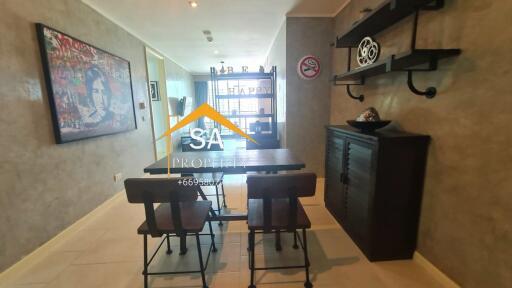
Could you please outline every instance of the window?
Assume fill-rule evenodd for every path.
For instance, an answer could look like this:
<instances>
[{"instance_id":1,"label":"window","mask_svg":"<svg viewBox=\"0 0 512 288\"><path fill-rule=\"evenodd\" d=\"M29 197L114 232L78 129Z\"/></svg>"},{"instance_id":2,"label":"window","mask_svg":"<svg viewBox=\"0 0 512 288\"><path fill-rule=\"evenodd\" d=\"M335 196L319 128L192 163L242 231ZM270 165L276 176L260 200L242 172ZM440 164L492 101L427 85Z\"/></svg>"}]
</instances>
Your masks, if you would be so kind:
<instances>
[{"instance_id":1,"label":"window","mask_svg":"<svg viewBox=\"0 0 512 288\"><path fill-rule=\"evenodd\" d=\"M254 95L259 95L270 94L270 88L271 82L266 79L261 80L230 80L218 81L218 95L221 95L215 104L212 82L208 80L208 101L209 105L216 108L218 112L225 116L242 130L246 133L250 133L250 124L257 121L264 122L271 122L271 117L256 117L260 114L270 113L271 99L265 98L259 98ZM215 123L211 119L205 118L205 125L207 129L215 127ZM221 135L234 135L229 129L221 127ZM230 96L224 98L222 96Z\"/></svg>"}]
</instances>

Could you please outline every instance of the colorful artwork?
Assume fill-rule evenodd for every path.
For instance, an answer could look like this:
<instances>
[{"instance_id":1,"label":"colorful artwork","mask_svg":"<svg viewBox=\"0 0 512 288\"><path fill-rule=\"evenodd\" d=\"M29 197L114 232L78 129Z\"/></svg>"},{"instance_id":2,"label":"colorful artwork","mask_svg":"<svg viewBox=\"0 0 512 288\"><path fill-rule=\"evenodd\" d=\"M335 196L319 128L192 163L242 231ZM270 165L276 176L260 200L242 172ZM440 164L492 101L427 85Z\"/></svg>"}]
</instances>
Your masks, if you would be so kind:
<instances>
[{"instance_id":1,"label":"colorful artwork","mask_svg":"<svg viewBox=\"0 0 512 288\"><path fill-rule=\"evenodd\" d=\"M38 35L42 54L49 100L52 112L57 143L63 143L93 137L123 132L136 129L136 124L130 73L130 63L126 60L99 49L67 35L41 24L37 24Z\"/></svg>"}]
</instances>

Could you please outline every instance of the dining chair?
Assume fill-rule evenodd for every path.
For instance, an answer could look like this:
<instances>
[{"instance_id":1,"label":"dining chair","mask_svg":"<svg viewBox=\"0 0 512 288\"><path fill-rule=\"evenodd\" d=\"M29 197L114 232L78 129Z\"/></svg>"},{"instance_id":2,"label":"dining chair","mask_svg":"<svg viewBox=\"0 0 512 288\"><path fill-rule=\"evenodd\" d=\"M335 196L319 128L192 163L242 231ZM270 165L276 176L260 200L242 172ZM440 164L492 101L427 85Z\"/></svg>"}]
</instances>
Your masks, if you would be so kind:
<instances>
[{"instance_id":1,"label":"dining chair","mask_svg":"<svg viewBox=\"0 0 512 288\"><path fill-rule=\"evenodd\" d=\"M249 288L255 288L254 277L255 271L260 270L289 269L305 268L306 278L304 285L307 288L313 287L309 277L309 272L310 262L308 256L307 237L306 229L311 228L311 223L298 197L310 197L315 195L316 183L316 174L312 173L294 173L288 174L248 175L247 180L248 206L249 250L249 266L251 274ZM299 249L297 242L299 242L304 254L304 264L292 266L255 267L255 233L276 233L276 237L280 237L281 232L293 233L294 241L293 249ZM276 250L280 250L280 241L276 240ZM297 231L302 229L302 239Z\"/></svg>"},{"instance_id":2,"label":"dining chair","mask_svg":"<svg viewBox=\"0 0 512 288\"><path fill-rule=\"evenodd\" d=\"M198 201L197 185L183 185L183 183L191 183L190 178L182 177L180 178L136 178L126 179L124 183L129 203L143 203L145 208L145 221L139 226L137 233L143 235L144 263L143 269L144 281L144 287L148 288L148 276L152 275L201 273L203 288L207 288L205 273L211 252L216 252L215 239L211 223L208 219L209 210L212 206L212 201ZM170 242L170 237L179 237L182 242L188 236L195 236L196 239L200 270L186 271L150 272L149 267L163 243L167 241L167 255L172 254ZM203 260L200 239L202 235L210 236L211 242L205 264ZM148 235L154 238L164 238L148 261ZM207 221L210 233L201 233ZM155 209L153 204L161 204Z\"/></svg>"}]
</instances>

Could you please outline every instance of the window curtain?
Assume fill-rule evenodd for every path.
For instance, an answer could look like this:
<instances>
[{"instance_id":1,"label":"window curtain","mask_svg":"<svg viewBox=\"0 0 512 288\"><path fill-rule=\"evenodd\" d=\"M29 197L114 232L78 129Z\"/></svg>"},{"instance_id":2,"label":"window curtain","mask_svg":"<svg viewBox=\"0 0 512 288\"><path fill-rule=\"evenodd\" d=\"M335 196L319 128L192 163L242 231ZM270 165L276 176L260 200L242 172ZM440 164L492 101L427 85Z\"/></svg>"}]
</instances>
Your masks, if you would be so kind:
<instances>
[{"instance_id":1,"label":"window curtain","mask_svg":"<svg viewBox=\"0 0 512 288\"><path fill-rule=\"evenodd\" d=\"M196 81L195 84L195 98L196 108L205 103L207 103L208 99L208 82L206 81ZM202 117L197 120L197 127L203 129L207 128L205 126L204 117Z\"/></svg>"}]
</instances>

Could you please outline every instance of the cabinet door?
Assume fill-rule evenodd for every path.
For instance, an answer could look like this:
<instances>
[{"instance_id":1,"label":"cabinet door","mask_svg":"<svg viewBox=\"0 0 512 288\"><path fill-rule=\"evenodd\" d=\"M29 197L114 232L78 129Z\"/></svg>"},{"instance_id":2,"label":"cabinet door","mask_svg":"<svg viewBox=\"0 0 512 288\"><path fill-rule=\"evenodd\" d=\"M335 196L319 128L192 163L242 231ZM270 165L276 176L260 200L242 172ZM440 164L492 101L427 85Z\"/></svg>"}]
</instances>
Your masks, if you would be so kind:
<instances>
[{"instance_id":1,"label":"cabinet door","mask_svg":"<svg viewBox=\"0 0 512 288\"><path fill-rule=\"evenodd\" d=\"M342 182L342 177L344 170L344 163L343 159L346 142L343 138L337 137L333 133L328 139L326 158L326 172L325 195L325 200L326 206L333 215L338 221L343 221L345 214L345 207L344 186Z\"/></svg>"},{"instance_id":2,"label":"cabinet door","mask_svg":"<svg viewBox=\"0 0 512 288\"><path fill-rule=\"evenodd\" d=\"M347 152L347 170L346 191L347 203L346 230L363 251L369 246L370 230L370 203L373 192L374 170L374 151L371 145L355 142L349 142Z\"/></svg>"}]
</instances>

